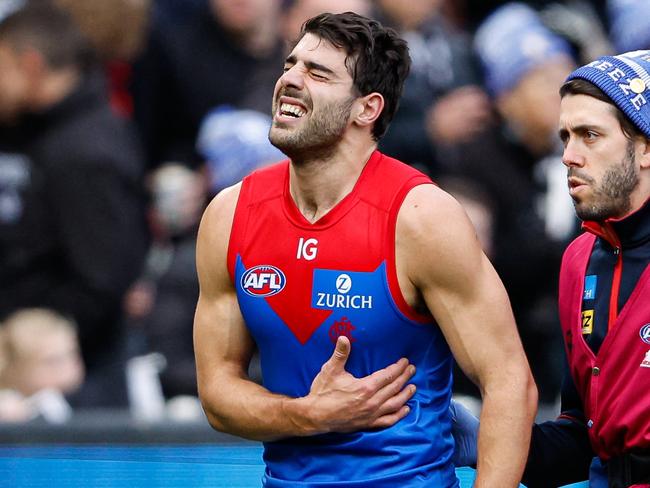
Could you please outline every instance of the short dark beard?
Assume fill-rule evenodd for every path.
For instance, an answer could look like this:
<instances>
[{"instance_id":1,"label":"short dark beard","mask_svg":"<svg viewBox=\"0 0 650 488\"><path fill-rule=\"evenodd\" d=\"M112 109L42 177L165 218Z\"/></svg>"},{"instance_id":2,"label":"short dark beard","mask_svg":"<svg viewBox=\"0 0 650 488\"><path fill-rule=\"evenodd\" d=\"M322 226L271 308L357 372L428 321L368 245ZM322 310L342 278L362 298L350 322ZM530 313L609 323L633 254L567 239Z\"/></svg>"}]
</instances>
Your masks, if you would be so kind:
<instances>
[{"instance_id":1,"label":"short dark beard","mask_svg":"<svg viewBox=\"0 0 650 488\"><path fill-rule=\"evenodd\" d=\"M617 218L625 215L631 211L631 194L639 184L639 176L636 170L635 159L635 145L633 140L629 140L627 146L625 155L620 165L609 168L604 175L599 186L593 189L594 202L590 207L582 208L574 201L576 213L582 221L603 221L609 218Z\"/></svg>"},{"instance_id":2,"label":"short dark beard","mask_svg":"<svg viewBox=\"0 0 650 488\"><path fill-rule=\"evenodd\" d=\"M313 113L307 125L295 134L281 135L274 134L272 128L269 134L269 139L272 144L279 149L295 163L299 164L303 161L318 159L329 159L336 151L338 142L342 139L345 132L355 97L351 97L343 102L331 103L323 106L315 117Z\"/></svg>"}]
</instances>

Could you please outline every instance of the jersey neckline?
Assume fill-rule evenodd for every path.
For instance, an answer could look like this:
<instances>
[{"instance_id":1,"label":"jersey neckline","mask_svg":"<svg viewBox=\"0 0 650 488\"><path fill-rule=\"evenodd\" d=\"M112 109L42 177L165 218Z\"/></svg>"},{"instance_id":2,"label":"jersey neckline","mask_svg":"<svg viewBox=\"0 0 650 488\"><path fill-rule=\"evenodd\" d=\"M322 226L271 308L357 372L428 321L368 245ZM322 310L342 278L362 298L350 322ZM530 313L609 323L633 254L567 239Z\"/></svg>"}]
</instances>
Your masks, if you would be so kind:
<instances>
[{"instance_id":1,"label":"jersey neckline","mask_svg":"<svg viewBox=\"0 0 650 488\"><path fill-rule=\"evenodd\" d=\"M290 160L286 166L283 185L283 207L285 214L290 221L295 225L302 228L312 230L322 230L336 223L346 214L350 211L359 200L359 195L363 193L362 189L368 180L370 180L382 156L378 150L374 150L362 170L353 188L348 194L323 216L313 223L308 221L298 208L290 192Z\"/></svg>"}]
</instances>

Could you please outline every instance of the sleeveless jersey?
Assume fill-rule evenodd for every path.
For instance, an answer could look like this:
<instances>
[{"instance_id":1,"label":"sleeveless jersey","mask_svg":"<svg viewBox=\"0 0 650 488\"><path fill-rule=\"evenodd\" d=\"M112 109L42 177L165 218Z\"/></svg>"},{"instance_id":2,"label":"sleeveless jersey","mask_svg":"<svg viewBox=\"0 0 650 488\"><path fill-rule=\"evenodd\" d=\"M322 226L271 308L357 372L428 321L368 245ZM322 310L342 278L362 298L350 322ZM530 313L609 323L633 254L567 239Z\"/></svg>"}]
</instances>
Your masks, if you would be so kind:
<instances>
[{"instance_id":1,"label":"sleeveless jersey","mask_svg":"<svg viewBox=\"0 0 650 488\"><path fill-rule=\"evenodd\" d=\"M375 151L365 166L351 193L315 223L309 223L298 210L289 192L289 164L288 160L255 172L243 180L229 242L228 267L235 286L242 315L259 350L264 386L272 392L298 398L308 394L313 380L332 353L339 334L348 336L353 347L345 369L356 377L363 377L406 356L418 369L412 381L418 390L409 402L410 413L390 428L347 433L333 433L264 443L265 487L454 487L458 485L451 459L454 447L448 410L451 393L452 357L444 337L432 319L420 316L407 305L399 288L395 265L395 232L398 209L413 186L432 183L425 175L406 165Z\"/></svg>"}]
</instances>

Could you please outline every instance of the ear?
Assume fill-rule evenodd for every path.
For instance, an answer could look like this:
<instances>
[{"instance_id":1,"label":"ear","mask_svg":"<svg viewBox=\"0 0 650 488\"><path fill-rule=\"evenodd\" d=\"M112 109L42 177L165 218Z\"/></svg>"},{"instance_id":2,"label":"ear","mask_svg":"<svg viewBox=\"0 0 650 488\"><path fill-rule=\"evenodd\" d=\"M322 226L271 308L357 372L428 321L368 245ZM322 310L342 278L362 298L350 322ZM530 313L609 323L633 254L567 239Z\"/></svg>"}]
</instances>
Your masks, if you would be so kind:
<instances>
[{"instance_id":1,"label":"ear","mask_svg":"<svg viewBox=\"0 0 650 488\"><path fill-rule=\"evenodd\" d=\"M640 163L641 168L645 168L646 169L650 168L650 138L645 137L642 142L641 150L642 150L641 154Z\"/></svg>"},{"instance_id":2,"label":"ear","mask_svg":"<svg viewBox=\"0 0 650 488\"><path fill-rule=\"evenodd\" d=\"M353 109L353 122L357 125L363 127L371 126L382 113L384 106L384 99L382 95L376 92L373 92L357 100Z\"/></svg>"}]
</instances>

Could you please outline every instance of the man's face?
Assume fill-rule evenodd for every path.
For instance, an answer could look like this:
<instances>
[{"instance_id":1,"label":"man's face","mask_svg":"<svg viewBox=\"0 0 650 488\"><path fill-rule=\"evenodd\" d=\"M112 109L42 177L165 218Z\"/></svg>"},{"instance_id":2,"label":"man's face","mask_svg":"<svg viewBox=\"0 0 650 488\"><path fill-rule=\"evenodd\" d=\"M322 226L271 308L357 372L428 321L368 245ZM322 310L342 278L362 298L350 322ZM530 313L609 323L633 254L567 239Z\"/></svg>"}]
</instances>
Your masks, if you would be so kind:
<instances>
[{"instance_id":1,"label":"man's face","mask_svg":"<svg viewBox=\"0 0 650 488\"><path fill-rule=\"evenodd\" d=\"M560 135L564 143L563 163L568 167L568 186L578 217L584 220L600 221L610 218L621 218L632 210L632 202L638 192L639 184L639 167L637 163L637 144L625 136L617 119L614 107L606 103L586 95L567 95L561 100Z\"/></svg>"},{"instance_id":2,"label":"man's face","mask_svg":"<svg viewBox=\"0 0 650 488\"><path fill-rule=\"evenodd\" d=\"M41 390L50 388L58 390L64 393L70 393L76 390L81 384L85 375L85 370L80 354L75 333L68 330L55 329L42 331L39 335L31 337L26 341L24 335L19 338L19 343L15 345L17 351L15 363L12 367L14 372L14 382L20 386L21 392L26 395L31 395Z\"/></svg>"},{"instance_id":3,"label":"man's face","mask_svg":"<svg viewBox=\"0 0 650 488\"><path fill-rule=\"evenodd\" d=\"M273 123L269 133L270 142L291 158L303 159L307 157L327 156L335 150L337 143L341 141L350 123L351 108L357 98L354 94L352 78L345 65L345 52L312 34L306 34L288 56L284 66L284 73L276 83L272 108Z\"/></svg>"},{"instance_id":4,"label":"man's face","mask_svg":"<svg viewBox=\"0 0 650 488\"><path fill-rule=\"evenodd\" d=\"M23 65L22 57L5 43L0 42L0 122L11 122L18 116L23 109L27 96L29 85L29 79Z\"/></svg>"},{"instance_id":5,"label":"man's face","mask_svg":"<svg viewBox=\"0 0 650 488\"><path fill-rule=\"evenodd\" d=\"M558 90L566 78L575 68L572 60L563 55L542 64L538 67L527 72L521 79L516 86L501 96L500 104L501 112L512 127L516 130L521 130L528 140L532 139L545 153L551 151L556 142L556 131L559 112L560 100Z\"/></svg>"}]
</instances>

